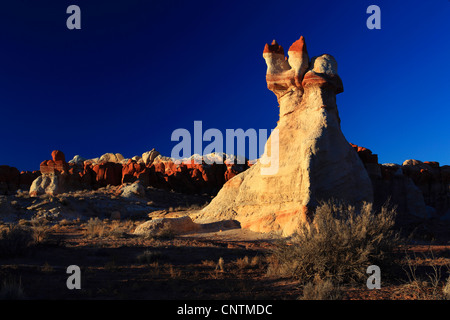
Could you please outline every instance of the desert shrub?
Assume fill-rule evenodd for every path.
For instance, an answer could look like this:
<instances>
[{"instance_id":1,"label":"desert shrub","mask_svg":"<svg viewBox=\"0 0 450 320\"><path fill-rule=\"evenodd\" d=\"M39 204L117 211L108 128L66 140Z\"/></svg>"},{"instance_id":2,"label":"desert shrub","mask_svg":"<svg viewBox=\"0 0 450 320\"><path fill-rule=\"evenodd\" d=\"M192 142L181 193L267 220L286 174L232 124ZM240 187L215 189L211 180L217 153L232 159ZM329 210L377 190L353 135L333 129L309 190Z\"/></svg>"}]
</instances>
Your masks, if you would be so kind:
<instances>
[{"instance_id":1,"label":"desert shrub","mask_svg":"<svg viewBox=\"0 0 450 320\"><path fill-rule=\"evenodd\" d=\"M0 230L0 257L4 258L8 258L18 256L24 253L29 247L33 241L32 231L23 227L16 225L11 225L7 227Z\"/></svg>"},{"instance_id":2,"label":"desert shrub","mask_svg":"<svg viewBox=\"0 0 450 320\"><path fill-rule=\"evenodd\" d=\"M50 226L47 219L41 218L40 219L36 218L31 220L31 226L34 242L37 244L45 242L48 238L50 231Z\"/></svg>"},{"instance_id":3,"label":"desert shrub","mask_svg":"<svg viewBox=\"0 0 450 320\"><path fill-rule=\"evenodd\" d=\"M109 230L107 232L107 236L110 237L117 239L127 237L128 233L130 233L134 227L134 222L129 220L125 221L118 221L116 220L111 222L109 226Z\"/></svg>"},{"instance_id":4,"label":"desert shrub","mask_svg":"<svg viewBox=\"0 0 450 320\"><path fill-rule=\"evenodd\" d=\"M388 271L393 264L393 253L399 242L399 237L393 229L395 218L395 211L384 206L379 212L375 212L370 204L365 204L358 210L354 207L333 201L323 203L316 209L313 222L309 225L305 224L300 227L297 234L287 240L280 241L269 257L268 275L296 278L303 283L311 282L314 278L327 279L336 283L356 281L367 278L366 270L369 265L377 265L383 270Z\"/></svg>"},{"instance_id":5,"label":"desert shrub","mask_svg":"<svg viewBox=\"0 0 450 320\"><path fill-rule=\"evenodd\" d=\"M175 238L175 233L172 228L168 225L164 225L161 229L154 233L149 236L149 238L153 239L162 240L171 240Z\"/></svg>"},{"instance_id":6,"label":"desert shrub","mask_svg":"<svg viewBox=\"0 0 450 320\"><path fill-rule=\"evenodd\" d=\"M103 222L97 217L93 218L90 218L87 223L86 225L86 229L85 233L88 238L92 238L101 237L104 235L105 230L105 226Z\"/></svg>"},{"instance_id":7,"label":"desert shrub","mask_svg":"<svg viewBox=\"0 0 450 320\"><path fill-rule=\"evenodd\" d=\"M308 282L303 288L303 295L298 299L303 300L337 300L341 298L341 288L337 287L329 280L324 280L316 279L316 281Z\"/></svg>"},{"instance_id":8,"label":"desert shrub","mask_svg":"<svg viewBox=\"0 0 450 320\"><path fill-rule=\"evenodd\" d=\"M121 225L120 221L114 221L109 225L109 229L107 232L107 236L115 239L124 238L126 235L127 234L124 227Z\"/></svg>"}]
</instances>

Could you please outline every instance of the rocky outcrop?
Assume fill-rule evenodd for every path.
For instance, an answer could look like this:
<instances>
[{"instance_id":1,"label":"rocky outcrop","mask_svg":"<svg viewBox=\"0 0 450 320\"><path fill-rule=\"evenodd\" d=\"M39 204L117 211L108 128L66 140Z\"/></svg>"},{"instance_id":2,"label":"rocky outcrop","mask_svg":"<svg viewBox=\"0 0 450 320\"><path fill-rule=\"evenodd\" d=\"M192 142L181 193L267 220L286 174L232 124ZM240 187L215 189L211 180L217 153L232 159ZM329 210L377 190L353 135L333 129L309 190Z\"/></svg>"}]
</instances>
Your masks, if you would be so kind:
<instances>
[{"instance_id":1,"label":"rocky outcrop","mask_svg":"<svg viewBox=\"0 0 450 320\"><path fill-rule=\"evenodd\" d=\"M281 46L274 42L264 48L263 56L267 65L267 86L276 96L279 104L280 118L276 129L269 138L266 145L266 154L272 157L259 161L249 169L229 180L219 193L198 217L199 221L208 221L232 219L239 221L243 227L255 231L266 232L273 231L288 235L296 231L299 224L307 222L313 209L320 201L333 198L355 204L373 201L373 191L371 181L360 158L345 138L340 127L340 120L336 103L336 94L343 92L342 82L337 73L337 62L331 55L327 54L312 58L310 62L304 40L302 36L289 48L287 60ZM270 164L265 163L267 159L271 160ZM265 171L272 166L273 170Z\"/></svg>"},{"instance_id":2,"label":"rocky outcrop","mask_svg":"<svg viewBox=\"0 0 450 320\"><path fill-rule=\"evenodd\" d=\"M145 196L145 190L144 186L139 182L141 181L136 181L136 182L129 184L127 183L122 185L118 192L120 192L122 197L126 198L143 197Z\"/></svg>"},{"instance_id":3,"label":"rocky outcrop","mask_svg":"<svg viewBox=\"0 0 450 320\"><path fill-rule=\"evenodd\" d=\"M145 187L149 186L162 189L192 194L216 194L225 182L248 168L249 164L237 164L235 158L224 155L224 163L214 163L210 164L204 161L202 157L178 160L162 156L153 149L140 157L136 156L131 159L125 159L120 154L108 153L93 159L85 159L78 155L67 163L61 150L52 152L52 160L46 160L41 163L40 170L42 177L33 184L29 195L36 196L44 193L54 195L64 192L83 189L98 189L109 185L114 186L138 182ZM212 154L204 157L217 157Z\"/></svg>"},{"instance_id":4,"label":"rocky outcrop","mask_svg":"<svg viewBox=\"0 0 450 320\"><path fill-rule=\"evenodd\" d=\"M0 195L14 194L18 189L24 190L28 190L35 179L40 175L40 171L34 171L32 172L28 171L24 171L20 172L17 168L4 165L0 165Z\"/></svg>"},{"instance_id":5,"label":"rocky outcrop","mask_svg":"<svg viewBox=\"0 0 450 320\"><path fill-rule=\"evenodd\" d=\"M182 216L184 217L172 218L165 218L153 219L146 222L140 225L135 229L134 234L137 235L150 237L155 236L163 235L164 232L174 235L184 234L197 231L201 229L200 225L193 222L189 216Z\"/></svg>"},{"instance_id":6,"label":"rocky outcrop","mask_svg":"<svg viewBox=\"0 0 450 320\"><path fill-rule=\"evenodd\" d=\"M380 206L386 203L396 207L399 214L399 221L404 222L409 220L413 217L422 219L439 218L443 218L450 214L450 166L440 166L439 162L429 161L421 161L412 159L404 161L402 165L389 163L385 164L379 164L377 155L373 154L371 150L356 145L352 145L357 152L364 164L370 176L373 185L375 204Z\"/></svg>"},{"instance_id":7,"label":"rocky outcrop","mask_svg":"<svg viewBox=\"0 0 450 320\"><path fill-rule=\"evenodd\" d=\"M4 165L0 166L0 194L7 194L13 192L18 188L20 181L20 173L18 169L10 166L9 166Z\"/></svg>"},{"instance_id":8,"label":"rocky outcrop","mask_svg":"<svg viewBox=\"0 0 450 320\"><path fill-rule=\"evenodd\" d=\"M18 186L20 182L20 173L18 169L9 166L3 165L4 166L0 166L0 194L6 194L14 191L17 190Z\"/></svg>"},{"instance_id":9,"label":"rocky outcrop","mask_svg":"<svg viewBox=\"0 0 450 320\"><path fill-rule=\"evenodd\" d=\"M32 184L29 191L30 195L34 197L45 194L51 195L55 195L66 192L65 185L65 177L62 175L54 173L47 173L49 174L44 174L35 179Z\"/></svg>"},{"instance_id":10,"label":"rocky outcrop","mask_svg":"<svg viewBox=\"0 0 450 320\"><path fill-rule=\"evenodd\" d=\"M52 152L52 160L47 160L43 161L40 165L40 171L42 175L35 179L32 184L29 191L30 196L38 196L44 194L54 195L62 193L66 191L66 181L68 176L69 166L65 159L64 152L56 150Z\"/></svg>"},{"instance_id":11,"label":"rocky outcrop","mask_svg":"<svg viewBox=\"0 0 450 320\"><path fill-rule=\"evenodd\" d=\"M154 149L151 150L147 152L143 153L141 158L143 162L146 166L149 165L151 165L156 157L160 155L160 153Z\"/></svg>"}]
</instances>

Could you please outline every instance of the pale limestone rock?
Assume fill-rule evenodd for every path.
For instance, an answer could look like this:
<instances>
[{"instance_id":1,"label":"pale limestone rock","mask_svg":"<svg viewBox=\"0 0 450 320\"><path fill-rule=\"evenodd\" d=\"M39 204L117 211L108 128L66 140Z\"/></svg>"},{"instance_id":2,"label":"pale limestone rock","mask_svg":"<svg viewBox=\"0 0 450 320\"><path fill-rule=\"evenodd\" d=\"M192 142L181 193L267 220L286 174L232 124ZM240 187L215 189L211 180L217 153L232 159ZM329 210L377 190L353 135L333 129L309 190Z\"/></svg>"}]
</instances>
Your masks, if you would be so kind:
<instances>
[{"instance_id":1,"label":"pale limestone rock","mask_svg":"<svg viewBox=\"0 0 450 320\"><path fill-rule=\"evenodd\" d=\"M122 187L122 191L121 196L125 198L138 197L144 197L145 195L145 189L139 180L131 184L123 184Z\"/></svg>"},{"instance_id":2,"label":"pale limestone rock","mask_svg":"<svg viewBox=\"0 0 450 320\"><path fill-rule=\"evenodd\" d=\"M200 212L196 221L203 222L231 219L239 221L242 227L261 232L277 232L283 235L289 235L295 232L300 224L308 221L311 213L320 201L327 200L332 198L356 205L366 202L373 202L373 193L371 181L365 168L358 155L345 138L341 130L339 116L336 103L336 94L343 91L342 82L337 74L337 63L331 55L323 55L313 59L310 70L303 75L306 66L310 65L307 59L306 47L302 39L301 58L290 59L296 68L291 67L285 58L281 47L274 41L271 46L266 45L263 56L266 61L268 68L266 77L269 89L276 94L280 108L280 119L274 133L269 138L266 144L266 151L269 156L279 156L272 159L272 164L277 163L279 168L271 174L267 174L270 165L261 159L249 169L229 180L209 205Z\"/></svg>"},{"instance_id":3,"label":"pale limestone rock","mask_svg":"<svg viewBox=\"0 0 450 320\"><path fill-rule=\"evenodd\" d=\"M149 165L152 164L155 158L161 154L153 148L153 149L142 154L142 159L145 165Z\"/></svg>"},{"instance_id":4,"label":"pale limestone rock","mask_svg":"<svg viewBox=\"0 0 450 320\"><path fill-rule=\"evenodd\" d=\"M153 236L157 235L162 231L168 231L176 235L183 234L200 230L201 226L193 222L189 216L182 216L184 217L172 218L165 218L153 219L143 223L136 228L134 232L135 235L149 236Z\"/></svg>"},{"instance_id":5,"label":"pale limestone rock","mask_svg":"<svg viewBox=\"0 0 450 320\"><path fill-rule=\"evenodd\" d=\"M93 163L101 163L110 162L119 163L123 161L124 159L124 157L119 153L113 154L115 153L105 153L107 154L103 154L99 159L100 160L94 161L98 158L94 159L91 159Z\"/></svg>"},{"instance_id":6,"label":"pale limestone rock","mask_svg":"<svg viewBox=\"0 0 450 320\"><path fill-rule=\"evenodd\" d=\"M116 160L116 162L120 162L126 159L124 157L122 154L118 153L115 154Z\"/></svg>"},{"instance_id":7,"label":"pale limestone rock","mask_svg":"<svg viewBox=\"0 0 450 320\"><path fill-rule=\"evenodd\" d=\"M65 175L55 174L46 174L40 176L34 180L30 188L29 192L30 196L34 197L45 194L51 195L55 195L64 192L64 185Z\"/></svg>"},{"instance_id":8,"label":"pale limestone rock","mask_svg":"<svg viewBox=\"0 0 450 320\"><path fill-rule=\"evenodd\" d=\"M75 155L73 159L68 162L72 164L83 165L84 161L88 160L84 158L79 155Z\"/></svg>"}]
</instances>

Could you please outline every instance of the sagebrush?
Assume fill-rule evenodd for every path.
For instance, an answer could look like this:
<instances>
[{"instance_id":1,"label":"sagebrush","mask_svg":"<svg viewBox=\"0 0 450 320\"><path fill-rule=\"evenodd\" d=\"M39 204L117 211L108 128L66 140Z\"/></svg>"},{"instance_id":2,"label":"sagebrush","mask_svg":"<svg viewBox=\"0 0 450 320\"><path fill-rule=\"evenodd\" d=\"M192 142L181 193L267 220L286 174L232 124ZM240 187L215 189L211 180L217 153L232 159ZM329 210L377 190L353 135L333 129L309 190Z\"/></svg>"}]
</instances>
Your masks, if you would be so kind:
<instances>
[{"instance_id":1,"label":"sagebrush","mask_svg":"<svg viewBox=\"0 0 450 320\"><path fill-rule=\"evenodd\" d=\"M390 209L387 205L382 207L379 212L375 212L371 204L365 204L358 208L333 201L329 201L317 206L312 224L305 224L301 226L296 234L288 240L280 241L269 257L269 265L268 274L298 279L303 283L307 283L317 279L327 279L337 283L356 281L367 278L366 270L369 265L378 265L383 270L387 270L393 265L395 248L401 243L398 233L393 230L396 214L394 209Z\"/></svg>"}]
</instances>

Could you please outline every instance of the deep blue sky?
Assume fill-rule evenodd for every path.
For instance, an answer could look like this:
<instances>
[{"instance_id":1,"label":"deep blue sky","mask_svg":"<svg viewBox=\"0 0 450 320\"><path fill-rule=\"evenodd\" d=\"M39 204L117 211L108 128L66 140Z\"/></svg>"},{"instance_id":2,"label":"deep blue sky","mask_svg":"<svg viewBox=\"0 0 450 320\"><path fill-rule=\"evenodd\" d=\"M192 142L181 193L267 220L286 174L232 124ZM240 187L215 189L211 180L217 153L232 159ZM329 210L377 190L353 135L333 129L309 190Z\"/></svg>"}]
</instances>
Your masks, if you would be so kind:
<instances>
[{"instance_id":1,"label":"deep blue sky","mask_svg":"<svg viewBox=\"0 0 450 320\"><path fill-rule=\"evenodd\" d=\"M400 163L407 159L427 160L450 164L450 104L448 98L450 83L450 0L418 1L299 1L179 1L171 0L157 1L1 0L0 9L0 131L1 135L0 164L15 166L21 170L37 170L42 160L49 159L52 149L64 150L68 161L76 154L89 158L97 157L107 152L118 152L129 158L154 148L168 156L176 142L171 141L171 133L178 128L193 130L193 120L203 120L203 128L234 129L241 128L270 129L275 127L278 116L276 97L266 87L265 76L266 66L261 54L265 44L275 38L286 50L301 34L305 37L310 57L326 53L332 54L337 60L345 91L337 97L343 132L349 141L368 148L379 155L380 163L391 162ZM67 30L66 25L66 9L71 3L81 7L81 30ZM381 7L381 30L366 29L366 9L371 3Z\"/></svg>"}]
</instances>

